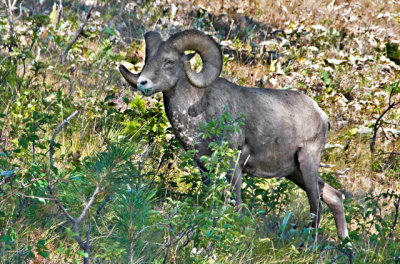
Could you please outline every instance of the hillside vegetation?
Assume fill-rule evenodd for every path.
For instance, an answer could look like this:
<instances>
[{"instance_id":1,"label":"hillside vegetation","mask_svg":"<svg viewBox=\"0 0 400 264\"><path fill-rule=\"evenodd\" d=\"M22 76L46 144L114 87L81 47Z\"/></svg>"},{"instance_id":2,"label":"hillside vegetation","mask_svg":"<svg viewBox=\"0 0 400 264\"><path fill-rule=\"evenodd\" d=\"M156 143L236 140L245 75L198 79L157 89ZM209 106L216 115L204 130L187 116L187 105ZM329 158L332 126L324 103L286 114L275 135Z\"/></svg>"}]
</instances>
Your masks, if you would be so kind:
<instances>
[{"instance_id":1,"label":"hillside vegetation","mask_svg":"<svg viewBox=\"0 0 400 264\"><path fill-rule=\"evenodd\" d=\"M120 0L89 1L2 0L0 7L0 263L368 263L400 263L400 229L399 224L400 178L400 4L394 0L319 1L251 0L130 1ZM288 180L244 178L242 214L235 212L231 187L225 178L230 162L240 152L229 147L229 133L240 131L241 119L234 121L228 112L199 129L203 136L215 138L211 156L202 158L209 171L202 175L193 162L194 151L185 152L176 139L165 115L161 93L147 98L129 88L117 69L121 63L134 72L141 72L145 55L143 33L152 30L159 31L165 39L178 31L194 27L214 37L223 50L224 60L222 76L239 85L299 90L314 99L329 116L331 127L319 174L326 182L344 193L346 216L351 237L344 241L338 240L332 215L325 205L320 228L316 231L307 228L311 218L305 193ZM192 60L193 67L202 67L201 59L196 55ZM207 186L201 181L204 175L211 180Z\"/></svg>"}]
</instances>

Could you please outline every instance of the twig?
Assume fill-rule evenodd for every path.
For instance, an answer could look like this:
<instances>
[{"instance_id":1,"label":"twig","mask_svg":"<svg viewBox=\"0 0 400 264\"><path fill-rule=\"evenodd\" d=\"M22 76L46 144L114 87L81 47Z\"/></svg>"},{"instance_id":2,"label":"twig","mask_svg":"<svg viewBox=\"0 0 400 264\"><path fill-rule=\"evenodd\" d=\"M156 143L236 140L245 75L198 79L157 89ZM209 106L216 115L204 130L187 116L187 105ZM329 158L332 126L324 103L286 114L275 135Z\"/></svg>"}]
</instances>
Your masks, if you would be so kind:
<instances>
[{"instance_id":1,"label":"twig","mask_svg":"<svg viewBox=\"0 0 400 264\"><path fill-rule=\"evenodd\" d=\"M333 173L336 175L345 175L350 169L351 168L347 168L344 170L339 170Z\"/></svg>"},{"instance_id":2,"label":"twig","mask_svg":"<svg viewBox=\"0 0 400 264\"><path fill-rule=\"evenodd\" d=\"M63 10L62 0L59 0L59 8L58 17L57 24L59 24L62 16Z\"/></svg>"},{"instance_id":3,"label":"twig","mask_svg":"<svg viewBox=\"0 0 400 264\"><path fill-rule=\"evenodd\" d=\"M332 168L336 166L331 164L326 164L320 163L319 167L320 166L322 168Z\"/></svg>"},{"instance_id":4,"label":"twig","mask_svg":"<svg viewBox=\"0 0 400 264\"><path fill-rule=\"evenodd\" d=\"M93 11L94 6L91 6L90 9L89 9L85 19L81 25L80 25L79 29L75 32L74 36L64 52L60 60L61 64L65 64L67 55L69 51L82 33L84 28L88 22L89 18L90 20L92 9Z\"/></svg>"},{"instance_id":5,"label":"twig","mask_svg":"<svg viewBox=\"0 0 400 264\"><path fill-rule=\"evenodd\" d=\"M3 64L4 61L10 58L10 56L6 56L1 60L0 65Z\"/></svg>"},{"instance_id":6,"label":"twig","mask_svg":"<svg viewBox=\"0 0 400 264\"><path fill-rule=\"evenodd\" d=\"M400 152L382 152L384 153L380 153L380 155L400 155Z\"/></svg>"},{"instance_id":7,"label":"twig","mask_svg":"<svg viewBox=\"0 0 400 264\"><path fill-rule=\"evenodd\" d=\"M394 91L394 88L396 87L392 87L389 97L389 104L386 110L380 115L376 121L373 129L374 133L370 144L370 151L373 153L375 150L375 144L377 133L379 129L382 125L381 120L385 114L397 105L399 105L400 103L400 102L391 102Z\"/></svg>"},{"instance_id":8,"label":"twig","mask_svg":"<svg viewBox=\"0 0 400 264\"><path fill-rule=\"evenodd\" d=\"M56 198L50 185L48 185L48 189L50 194L56 203L64 214L71 222L75 222L75 218L71 216L60 201Z\"/></svg>"},{"instance_id":9,"label":"twig","mask_svg":"<svg viewBox=\"0 0 400 264\"><path fill-rule=\"evenodd\" d=\"M11 4L11 0L5 1L7 0L3 0L4 3L7 8L8 14L9 27L10 37L10 43L8 46L10 52L12 52L13 48L17 46L16 43L15 39L14 24L13 16L12 11L14 9L15 5L17 2L17 0L16 0L12 3Z\"/></svg>"},{"instance_id":10,"label":"twig","mask_svg":"<svg viewBox=\"0 0 400 264\"><path fill-rule=\"evenodd\" d=\"M66 119L60 124L57 127L54 133L50 142L49 152L50 160L50 169L53 168L54 164L53 155L54 149L54 145L55 139L58 133L64 125L65 125L75 116L80 112L77 110L74 112Z\"/></svg>"},{"instance_id":11,"label":"twig","mask_svg":"<svg viewBox=\"0 0 400 264\"><path fill-rule=\"evenodd\" d=\"M35 140L33 140L32 143L32 149L33 163L35 163L35 159L36 161L35 156Z\"/></svg>"},{"instance_id":12,"label":"twig","mask_svg":"<svg viewBox=\"0 0 400 264\"><path fill-rule=\"evenodd\" d=\"M36 199L49 200L53 201L55 200L54 198L42 197L36 196L26 195L22 193L19 193L22 197L27 198Z\"/></svg>"},{"instance_id":13,"label":"twig","mask_svg":"<svg viewBox=\"0 0 400 264\"><path fill-rule=\"evenodd\" d=\"M96 219L95 217L96 221L97 221L97 220L100 215L101 211L105 206L107 203L107 202L111 200L111 195L107 195L103 202L102 203L98 208L96 211Z\"/></svg>"},{"instance_id":14,"label":"twig","mask_svg":"<svg viewBox=\"0 0 400 264\"><path fill-rule=\"evenodd\" d=\"M20 19L22 16L22 11L23 13L22 8L22 0L19 5L19 14L17 18L16 16L16 20Z\"/></svg>"},{"instance_id":15,"label":"twig","mask_svg":"<svg viewBox=\"0 0 400 264\"><path fill-rule=\"evenodd\" d=\"M28 199L29 198L25 197L19 207L17 211L17 215L15 219L14 218L14 223L16 223L21 216L22 215L22 211L25 209L28 204Z\"/></svg>"},{"instance_id":16,"label":"twig","mask_svg":"<svg viewBox=\"0 0 400 264\"><path fill-rule=\"evenodd\" d=\"M397 201L398 202L394 202L395 210L395 214L393 223L391 229L389 237L392 237L393 235L393 233L397 224L397 222L399 214L400 198L400 194Z\"/></svg>"}]
</instances>

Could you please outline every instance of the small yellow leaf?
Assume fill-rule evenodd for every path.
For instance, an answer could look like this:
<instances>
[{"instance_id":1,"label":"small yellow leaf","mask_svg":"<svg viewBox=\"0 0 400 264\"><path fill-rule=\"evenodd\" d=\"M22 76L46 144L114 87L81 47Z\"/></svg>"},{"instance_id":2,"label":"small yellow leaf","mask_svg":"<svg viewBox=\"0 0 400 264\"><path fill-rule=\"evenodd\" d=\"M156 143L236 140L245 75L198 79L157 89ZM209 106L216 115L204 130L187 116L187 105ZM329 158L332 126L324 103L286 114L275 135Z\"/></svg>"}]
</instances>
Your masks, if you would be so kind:
<instances>
[{"instance_id":1,"label":"small yellow leaf","mask_svg":"<svg viewBox=\"0 0 400 264\"><path fill-rule=\"evenodd\" d=\"M358 133L358 130L355 128L351 129L349 131L351 135L354 135Z\"/></svg>"},{"instance_id":2,"label":"small yellow leaf","mask_svg":"<svg viewBox=\"0 0 400 264\"><path fill-rule=\"evenodd\" d=\"M306 59L303 57L297 59L298 63L303 64Z\"/></svg>"},{"instance_id":3,"label":"small yellow leaf","mask_svg":"<svg viewBox=\"0 0 400 264\"><path fill-rule=\"evenodd\" d=\"M274 60L271 62L270 69L271 72L275 72L276 70L276 66L277 60Z\"/></svg>"}]
</instances>

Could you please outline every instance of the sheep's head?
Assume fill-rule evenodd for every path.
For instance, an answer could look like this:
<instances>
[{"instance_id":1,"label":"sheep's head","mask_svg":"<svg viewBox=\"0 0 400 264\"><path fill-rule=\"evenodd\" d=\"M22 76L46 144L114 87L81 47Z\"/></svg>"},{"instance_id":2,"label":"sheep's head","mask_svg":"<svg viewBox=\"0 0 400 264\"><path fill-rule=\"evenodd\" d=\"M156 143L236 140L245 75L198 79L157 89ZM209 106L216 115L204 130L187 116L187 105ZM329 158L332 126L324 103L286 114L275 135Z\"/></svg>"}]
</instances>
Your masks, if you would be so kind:
<instances>
[{"instance_id":1,"label":"sheep's head","mask_svg":"<svg viewBox=\"0 0 400 264\"><path fill-rule=\"evenodd\" d=\"M194 30L187 30L178 33L169 38L167 41L163 41L159 33L155 32L149 32L145 34L146 50L146 55L144 68L140 74L134 74L127 70L124 66L120 65L120 71L124 77L133 87L137 87L143 94L148 96L157 92L162 92L170 90L177 84L178 80L183 72L185 73L187 78L192 85L199 88L205 88L217 79L222 69L222 57L220 49L214 40L200 31ZM188 50L194 50L199 54L203 61L203 69L198 73L192 70L189 60L193 57L194 53L190 54L184 54Z\"/></svg>"}]
</instances>

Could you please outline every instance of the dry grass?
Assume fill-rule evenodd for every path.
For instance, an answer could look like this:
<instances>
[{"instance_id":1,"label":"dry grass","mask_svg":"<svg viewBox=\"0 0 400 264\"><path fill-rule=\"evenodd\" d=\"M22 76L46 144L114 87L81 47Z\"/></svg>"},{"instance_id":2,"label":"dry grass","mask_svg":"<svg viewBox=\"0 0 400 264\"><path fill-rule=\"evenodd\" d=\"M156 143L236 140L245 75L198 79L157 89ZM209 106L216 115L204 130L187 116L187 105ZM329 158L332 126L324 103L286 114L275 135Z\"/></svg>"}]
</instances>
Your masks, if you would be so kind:
<instances>
[{"instance_id":1,"label":"dry grass","mask_svg":"<svg viewBox=\"0 0 400 264\"><path fill-rule=\"evenodd\" d=\"M250 0L241 1L237 0L229 1L210 1L199 0L193 1L194 7L204 7L211 12L219 15L224 13L233 14L244 14L254 18L261 22L268 23L277 28L285 28L290 23L302 23L306 25L318 24L322 21L330 21L331 25L336 28L345 27L353 33L357 33L361 31L374 31L378 33L378 36L393 41L400 40L400 33L398 29L400 6L397 1L393 0L389 1L382 0L372 1L367 0L351 1L319 1L315 0L297 1L289 1L279 0L275 1L263 0L258 0L254 1Z\"/></svg>"}]
</instances>

